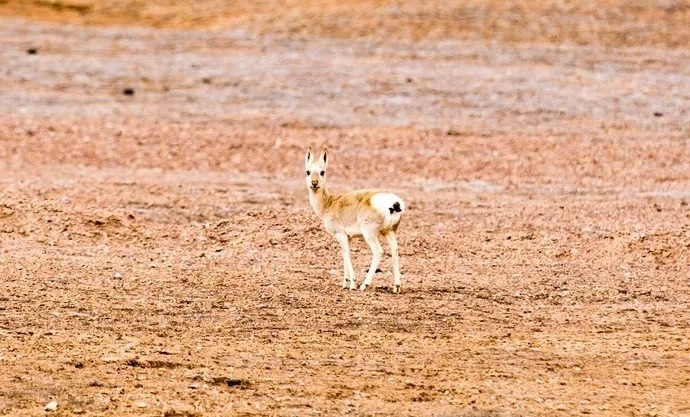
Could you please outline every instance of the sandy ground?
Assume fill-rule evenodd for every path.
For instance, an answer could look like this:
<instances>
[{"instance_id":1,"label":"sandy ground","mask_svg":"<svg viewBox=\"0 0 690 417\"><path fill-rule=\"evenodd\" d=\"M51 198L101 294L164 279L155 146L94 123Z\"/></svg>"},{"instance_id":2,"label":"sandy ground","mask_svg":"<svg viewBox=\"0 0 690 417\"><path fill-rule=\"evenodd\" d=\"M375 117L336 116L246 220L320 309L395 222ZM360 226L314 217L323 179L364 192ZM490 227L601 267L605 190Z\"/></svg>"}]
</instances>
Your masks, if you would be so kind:
<instances>
[{"instance_id":1,"label":"sandy ground","mask_svg":"<svg viewBox=\"0 0 690 417\"><path fill-rule=\"evenodd\" d=\"M237 28L209 31L57 25L6 18L0 21L0 307L0 415L41 416L50 400L58 403L50 415L175 416L249 415L570 416L690 416L690 52L667 41L610 47L606 42L510 42L493 39L319 36L319 32L284 36ZM368 292L342 290L340 250L309 208L303 176L304 149L328 144L332 156L329 182L333 191L366 186L387 187L404 197L409 207L399 231L403 273L402 294L392 295L389 257ZM353 255L360 282L371 256L361 240Z\"/></svg>"}]
</instances>

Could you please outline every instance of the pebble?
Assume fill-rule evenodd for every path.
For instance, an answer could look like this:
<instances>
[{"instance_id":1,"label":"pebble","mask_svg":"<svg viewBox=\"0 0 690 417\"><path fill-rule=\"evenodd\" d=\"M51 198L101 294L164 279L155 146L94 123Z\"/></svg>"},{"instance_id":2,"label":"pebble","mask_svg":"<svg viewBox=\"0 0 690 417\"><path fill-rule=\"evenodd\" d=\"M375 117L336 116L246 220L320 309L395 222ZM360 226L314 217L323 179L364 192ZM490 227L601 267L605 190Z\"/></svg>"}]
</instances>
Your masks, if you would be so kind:
<instances>
[{"instance_id":1,"label":"pebble","mask_svg":"<svg viewBox=\"0 0 690 417\"><path fill-rule=\"evenodd\" d=\"M133 405L139 408L147 408L149 404L144 401L136 401Z\"/></svg>"},{"instance_id":2,"label":"pebble","mask_svg":"<svg viewBox=\"0 0 690 417\"><path fill-rule=\"evenodd\" d=\"M194 406L188 404L178 403L174 403L168 405L164 407L163 416L177 416L175 415L184 416L193 416L198 415L197 411Z\"/></svg>"},{"instance_id":3,"label":"pebble","mask_svg":"<svg viewBox=\"0 0 690 417\"><path fill-rule=\"evenodd\" d=\"M58 402L54 400L45 405L45 411L56 411L58 407Z\"/></svg>"}]
</instances>

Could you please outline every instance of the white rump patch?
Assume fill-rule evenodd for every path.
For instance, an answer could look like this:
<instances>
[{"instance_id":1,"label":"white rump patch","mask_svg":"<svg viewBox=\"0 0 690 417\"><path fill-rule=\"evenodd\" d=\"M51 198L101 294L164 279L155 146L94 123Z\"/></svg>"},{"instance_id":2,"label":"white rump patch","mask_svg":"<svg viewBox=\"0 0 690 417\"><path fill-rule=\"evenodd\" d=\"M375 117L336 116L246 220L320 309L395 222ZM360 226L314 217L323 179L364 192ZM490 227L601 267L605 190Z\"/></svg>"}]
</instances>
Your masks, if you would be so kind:
<instances>
[{"instance_id":1,"label":"white rump patch","mask_svg":"<svg viewBox=\"0 0 690 417\"><path fill-rule=\"evenodd\" d=\"M375 210L384 215L385 221L385 226L389 227L398 222L402 213L405 211L405 205L402 199L393 193L382 192L375 194L371 197L371 205ZM395 211L394 208L396 202L399 206L400 211ZM392 208L394 212L391 212Z\"/></svg>"}]
</instances>

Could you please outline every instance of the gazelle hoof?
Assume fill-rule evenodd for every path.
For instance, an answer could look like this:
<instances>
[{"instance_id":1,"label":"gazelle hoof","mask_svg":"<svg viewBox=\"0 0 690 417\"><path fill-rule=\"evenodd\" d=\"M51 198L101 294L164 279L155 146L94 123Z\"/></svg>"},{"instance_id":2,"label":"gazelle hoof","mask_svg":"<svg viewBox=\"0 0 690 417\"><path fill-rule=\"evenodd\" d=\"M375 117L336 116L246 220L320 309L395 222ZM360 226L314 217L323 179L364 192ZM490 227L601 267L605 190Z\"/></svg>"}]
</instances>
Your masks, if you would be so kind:
<instances>
[{"instance_id":1,"label":"gazelle hoof","mask_svg":"<svg viewBox=\"0 0 690 417\"><path fill-rule=\"evenodd\" d=\"M363 283L359 288L361 291L365 291L367 287L366 284Z\"/></svg>"},{"instance_id":2,"label":"gazelle hoof","mask_svg":"<svg viewBox=\"0 0 690 417\"><path fill-rule=\"evenodd\" d=\"M394 285L392 289L392 293L396 294L399 293L399 286L395 285Z\"/></svg>"}]
</instances>

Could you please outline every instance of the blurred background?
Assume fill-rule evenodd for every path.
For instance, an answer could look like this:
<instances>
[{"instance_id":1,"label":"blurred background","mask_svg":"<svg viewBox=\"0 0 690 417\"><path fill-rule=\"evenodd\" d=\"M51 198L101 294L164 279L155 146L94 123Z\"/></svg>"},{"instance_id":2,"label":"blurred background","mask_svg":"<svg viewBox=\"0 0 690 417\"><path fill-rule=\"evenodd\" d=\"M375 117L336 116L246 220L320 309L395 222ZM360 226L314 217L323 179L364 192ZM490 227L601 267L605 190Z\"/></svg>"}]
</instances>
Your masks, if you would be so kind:
<instances>
[{"instance_id":1,"label":"blurred background","mask_svg":"<svg viewBox=\"0 0 690 417\"><path fill-rule=\"evenodd\" d=\"M689 99L679 91L687 84L687 50L690 40L690 0L629 1L617 0L583 1L487 1L254 1L178 1L2 0L0 4L0 37L5 87L0 97L0 112L51 117L147 117L174 120L210 120L267 125L331 127L407 127L427 129L500 131L495 122L507 117L504 127L517 121L522 130L537 132L568 131L572 122L581 128L583 119L594 122L585 128L599 132L602 125L633 123L647 129L675 130L690 117L681 105ZM650 125L649 117L660 117Z\"/></svg>"},{"instance_id":2,"label":"blurred background","mask_svg":"<svg viewBox=\"0 0 690 417\"><path fill-rule=\"evenodd\" d=\"M376 37L383 39L427 40L468 39L498 40L506 42L536 42L590 44L612 46L658 46L685 47L690 40L690 3L686 0L607 0L585 1L563 0L498 0L440 1L393 0L312 1L290 0L230 1L212 0L186 1L158 1L121 0L107 1L81 0L3 0L0 4L0 16L84 25L127 25L182 29L240 30L258 34L272 34L288 36L318 36L344 38Z\"/></svg>"}]
</instances>

